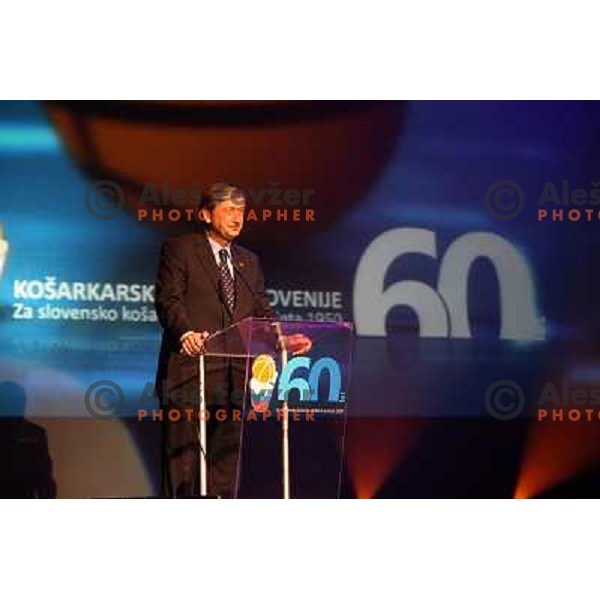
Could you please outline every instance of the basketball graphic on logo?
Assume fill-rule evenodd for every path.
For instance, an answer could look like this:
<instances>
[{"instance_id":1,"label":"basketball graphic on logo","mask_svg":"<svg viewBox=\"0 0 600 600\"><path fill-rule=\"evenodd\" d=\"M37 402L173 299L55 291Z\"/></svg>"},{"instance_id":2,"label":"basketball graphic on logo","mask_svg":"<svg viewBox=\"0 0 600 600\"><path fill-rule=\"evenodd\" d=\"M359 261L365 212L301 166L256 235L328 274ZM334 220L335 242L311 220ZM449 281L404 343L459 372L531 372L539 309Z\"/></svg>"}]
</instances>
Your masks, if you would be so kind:
<instances>
[{"instance_id":1,"label":"basketball graphic on logo","mask_svg":"<svg viewBox=\"0 0 600 600\"><path fill-rule=\"evenodd\" d=\"M253 362L252 367L252 377L262 383L274 383L277 375L276 365L274 360L270 355L264 354L256 357Z\"/></svg>"},{"instance_id":2,"label":"basketball graphic on logo","mask_svg":"<svg viewBox=\"0 0 600 600\"><path fill-rule=\"evenodd\" d=\"M278 375L275 361L271 355L263 354L256 357L253 362L251 367L252 375L249 385L252 405L255 411L260 412L264 412L268 410L274 387Z\"/></svg>"},{"instance_id":3,"label":"basketball graphic on logo","mask_svg":"<svg viewBox=\"0 0 600 600\"><path fill-rule=\"evenodd\" d=\"M229 181L251 191L248 209L255 209L257 220L247 219L243 239L285 239L291 233L308 236L332 224L361 199L383 169L396 143L404 111L404 104L399 102L343 101L50 101L45 103L50 119L73 157L89 179L113 182L123 190L125 207L138 223L138 208L158 208L139 201L150 183L158 193L164 209L196 207L199 186L208 186L216 181ZM184 219L174 222L166 219L159 221L141 221L176 233L194 228L197 224ZM286 218L276 219L278 210L287 209ZM260 218L267 209L274 215L265 221ZM308 220L307 209L314 211L312 220Z\"/></svg>"}]
</instances>

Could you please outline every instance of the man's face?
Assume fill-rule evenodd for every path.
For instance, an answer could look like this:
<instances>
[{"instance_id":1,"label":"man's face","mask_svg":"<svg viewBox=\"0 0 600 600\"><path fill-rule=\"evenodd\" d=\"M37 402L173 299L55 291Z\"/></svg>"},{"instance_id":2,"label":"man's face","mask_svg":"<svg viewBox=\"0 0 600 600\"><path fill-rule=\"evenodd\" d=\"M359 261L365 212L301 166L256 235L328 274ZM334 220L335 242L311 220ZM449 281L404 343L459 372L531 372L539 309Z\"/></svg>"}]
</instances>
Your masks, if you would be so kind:
<instances>
[{"instance_id":1,"label":"man's face","mask_svg":"<svg viewBox=\"0 0 600 600\"><path fill-rule=\"evenodd\" d=\"M209 214L210 223L209 226L216 234L228 242L232 241L241 233L244 222L245 200L242 196L237 198L224 200L218 203L215 207Z\"/></svg>"}]
</instances>

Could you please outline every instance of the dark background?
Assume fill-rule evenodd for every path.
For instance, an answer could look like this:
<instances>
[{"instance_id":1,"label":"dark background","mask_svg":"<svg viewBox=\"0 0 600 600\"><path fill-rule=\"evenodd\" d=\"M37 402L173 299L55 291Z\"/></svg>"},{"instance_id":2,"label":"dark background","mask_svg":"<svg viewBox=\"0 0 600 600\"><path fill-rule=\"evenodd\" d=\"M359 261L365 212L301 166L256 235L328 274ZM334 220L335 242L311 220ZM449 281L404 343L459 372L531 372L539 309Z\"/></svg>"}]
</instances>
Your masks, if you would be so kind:
<instances>
[{"instance_id":1,"label":"dark background","mask_svg":"<svg viewBox=\"0 0 600 600\"><path fill-rule=\"evenodd\" d=\"M67 320L15 319L14 280L39 280L153 283L161 240L185 227L138 222L135 202L146 181L190 190L193 183L227 179L255 189L310 189L316 222L250 222L239 240L260 255L271 290L341 291L342 309L274 306L285 317L355 320L358 329L349 402L343 494L350 497L445 497L596 496L600 455L597 415L590 423L537 422L536 411L541 392L548 381L589 390L600 386L598 364L597 259L599 222L537 221L538 200L547 182L592 191L600 181L600 107L593 102L358 102L54 103L4 102L0 104L0 217L9 248L0 288L1 316L0 378L19 387L3 388L2 407L9 449L3 452L4 471L16 482L4 495L45 495L47 476L37 467L50 457L58 496L145 496L158 492L158 427L132 419L141 389L154 378L160 332L156 323L98 323ZM482 232L468 276L466 309L472 337L423 336L423 324L410 306L394 306L386 314L384 335L370 334L366 314L356 309L358 295L375 311L384 289L357 284L357 273L370 245L383 233L402 228L397 237L414 247L414 229L429 230L435 237L436 257L413 251L380 265L386 289L398 282L414 281L438 290L440 268L449 248L462 236ZM120 383L128 401L116 420L100 421L87 414L83 398L89 385L105 378ZM124 191L125 209L110 220L93 219L84 201L90 180L114 180ZM523 192L523 210L512 219L497 219L487 210L484 200L489 186L508 179ZM521 388L525 406L512 418L495 418L484 399L491 384L507 380ZM517 253L520 264L509 263L508 274L526 268L533 291L533 301L518 280L499 273L486 255L486 241L497 237ZM514 312L533 317L509 339L502 339L502 310L512 302ZM41 299L26 302L36 309L49 301ZM313 473L316 496L320 475Z\"/></svg>"}]
</instances>

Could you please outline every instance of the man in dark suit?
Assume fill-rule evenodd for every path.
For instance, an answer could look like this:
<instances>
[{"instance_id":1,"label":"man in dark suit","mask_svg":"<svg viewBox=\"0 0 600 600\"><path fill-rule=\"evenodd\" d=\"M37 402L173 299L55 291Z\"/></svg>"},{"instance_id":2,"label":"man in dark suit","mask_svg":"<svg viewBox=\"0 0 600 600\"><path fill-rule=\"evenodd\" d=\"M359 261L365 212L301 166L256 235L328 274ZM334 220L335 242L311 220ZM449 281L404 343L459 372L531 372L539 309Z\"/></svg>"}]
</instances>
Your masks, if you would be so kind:
<instances>
[{"instance_id":1,"label":"man in dark suit","mask_svg":"<svg viewBox=\"0 0 600 600\"><path fill-rule=\"evenodd\" d=\"M199 465L198 418L186 418L171 422L166 416L170 408L177 407L183 416L186 410L199 410L199 379L198 356L203 352L205 338L249 316L268 317L272 315L265 289L263 272L255 254L233 242L242 230L244 222L245 196L239 188L226 184L214 184L204 197L201 212L205 226L204 230L167 240L163 245L157 277L155 298L158 317L164 331L160 353L156 386L163 410L163 470L166 494L177 497L199 496ZM213 416L216 407L226 411L227 418L221 421L210 417L207 422L208 494L231 498L235 485L240 437L240 422L231 418L233 407L239 407L245 384L245 364L243 360L207 357L205 361L205 396L207 408ZM292 336L290 348L300 352L309 349L311 341Z\"/></svg>"},{"instance_id":2,"label":"man in dark suit","mask_svg":"<svg viewBox=\"0 0 600 600\"><path fill-rule=\"evenodd\" d=\"M209 334L225 328L248 316L270 316L271 312L264 288L264 278L257 256L233 242L243 228L245 203L242 190L225 184L217 184L210 189L204 199L201 211L206 230L167 240L163 245L156 283L156 309L163 331L157 376L157 391L165 412L174 407L181 410L198 409L199 388L198 357ZM199 464L198 417L174 421L164 418L163 453L166 491L169 495L187 497L199 495ZM232 494L237 463L237 447L239 443L239 424L228 418L221 422L211 419L207 422L208 438L208 484L210 494L228 497ZM244 388L243 372L226 359L207 359L205 388L207 408L231 409L234 398L232 392Z\"/></svg>"}]
</instances>

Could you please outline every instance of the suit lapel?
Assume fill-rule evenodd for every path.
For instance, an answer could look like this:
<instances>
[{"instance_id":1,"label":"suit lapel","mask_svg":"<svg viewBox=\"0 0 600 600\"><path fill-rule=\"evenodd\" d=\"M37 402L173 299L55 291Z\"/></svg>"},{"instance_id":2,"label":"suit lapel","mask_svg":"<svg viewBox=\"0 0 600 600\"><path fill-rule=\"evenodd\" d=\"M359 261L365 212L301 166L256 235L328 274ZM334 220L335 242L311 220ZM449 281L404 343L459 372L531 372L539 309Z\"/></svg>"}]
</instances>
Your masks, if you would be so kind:
<instances>
[{"instance_id":1,"label":"suit lapel","mask_svg":"<svg viewBox=\"0 0 600 600\"><path fill-rule=\"evenodd\" d=\"M243 269L245 265L245 261L243 259L243 255L240 251L238 246L234 242L231 245L231 253L233 262L234 262L236 274L239 274L239 271Z\"/></svg>"},{"instance_id":2,"label":"suit lapel","mask_svg":"<svg viewBox=\"0 0 600 600\"><path fill-rule=\"evenodd\" d=\"M244 306L247 306L248 300L252 301L250 292L247 288L247 284L242 280L242 276L247 278L248 262L235 243L232 243L231 248L231 253L235 271L234 281L236 293L236 304L233 317L234 321L239 320L243 311Z\"/></svg>"},{"instance_id":3,"label":"suit lapel","mask_svg":"<svg viewBox=\"0 0 600 600\"><path fill-rule=\"evenodd\" d=\"M219 289L218 278L218 268L209 243L204 233L198 233L196 240L196 253L200 262L204 268L210 281L218 293Z\"/></svg>"}]
</instances>

